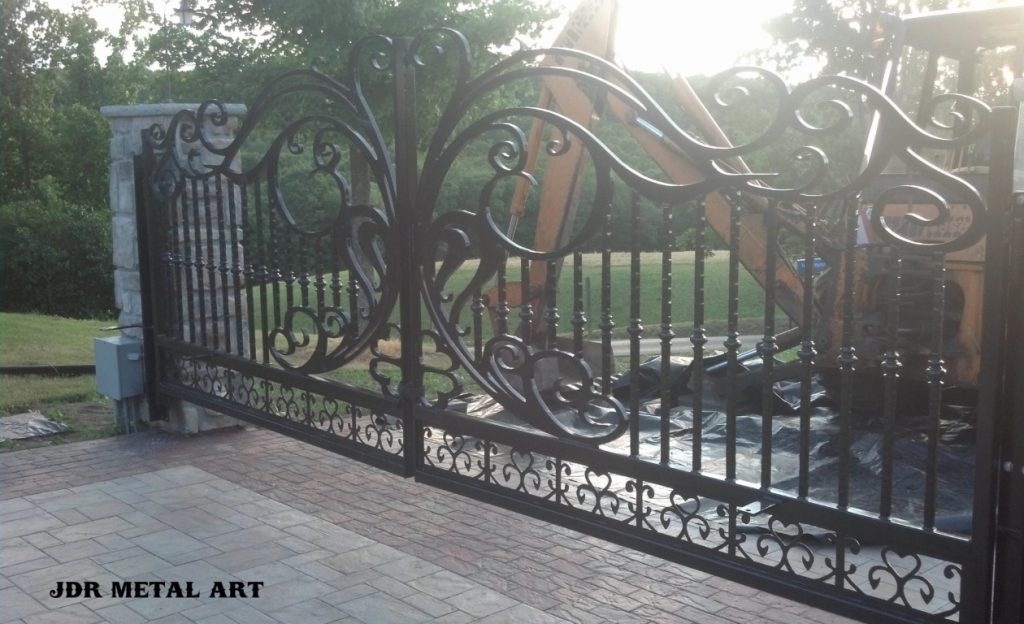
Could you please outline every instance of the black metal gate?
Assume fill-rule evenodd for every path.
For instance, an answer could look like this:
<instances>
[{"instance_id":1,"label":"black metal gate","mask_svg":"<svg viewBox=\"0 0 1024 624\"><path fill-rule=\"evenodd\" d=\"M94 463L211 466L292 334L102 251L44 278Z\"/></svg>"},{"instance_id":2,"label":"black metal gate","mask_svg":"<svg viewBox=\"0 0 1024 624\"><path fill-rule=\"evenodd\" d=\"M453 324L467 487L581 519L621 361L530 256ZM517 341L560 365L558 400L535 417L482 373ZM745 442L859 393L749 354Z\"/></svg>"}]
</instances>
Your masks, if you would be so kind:
<instances>
[{"instance_id":1,"label":"black metal gate","mask_svg":"<svg viewBox=\"0 0 1024 624\"><path fill-rule=\"evenodd\" d=\"M145 133L146 152L137 162L149 397L155 407L175 399L200 404L420 480L804 601L873 621L991 621L996 535L1006 536L999 577L1019 580L1020 521L1009 513L997 532L998 439L1011 429L1005 359L1009 302L1021 293L1019 264L1011 264L1014 113L958 96L941 96L935 106L954 105L960 124L919 127L876 89L848 77L823 77L790 89L768 71L737 68L708 85L719 120L761 120L738 146L714 145L677 112L667 114L635 80L599 58L571 50L523 51L473 77L467 44L460 34L441 28L412 39L369 38L354 47L350 77L338 81L315 68L289 73L265 88L229 145L211 140L203 128L229 123L223 107L212 102ZM561 232L528 231L537 198L513 211L518 192L572 187ZM580 121L545 108L513 102L556 84L573 86L591 102L595 119ZM955 152L967 166L949 173L932 157ZM569 179L543 173L584 153ZM1009 614L1011 595L995 596Z\"/></svg>"}]
</instances>

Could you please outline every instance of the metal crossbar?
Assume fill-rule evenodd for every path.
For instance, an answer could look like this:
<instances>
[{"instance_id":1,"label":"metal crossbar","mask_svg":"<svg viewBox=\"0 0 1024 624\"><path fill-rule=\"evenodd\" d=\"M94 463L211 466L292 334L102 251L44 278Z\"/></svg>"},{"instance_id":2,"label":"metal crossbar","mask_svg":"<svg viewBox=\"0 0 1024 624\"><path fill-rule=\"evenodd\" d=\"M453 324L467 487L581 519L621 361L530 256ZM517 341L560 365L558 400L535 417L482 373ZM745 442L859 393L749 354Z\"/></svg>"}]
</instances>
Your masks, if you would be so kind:
<instances>
[{"instance_id":1,"label":"metal crossbar","mask_svg":"<svg viewBox=\"0 0 1024 624\"><path fill-rule=\"evenodd\" d=\"M715 79L710 88L735 93L743 80L754 80L762 133L741 146L713 147L679 125L633 78L601 59L571 50L524 51L473 77L466 40L443 28L408 39L369 38L353 49L351 79L339 81L314 68L289 73L266 87L229 145L207 139L203 128L228 122L224 107L211 102L144 133L146 150L137 162L147 321L147 374L152 405L179 400L200 404L417 479L814 604L873 621L987 621L993 588L994 462L1006 308L997 295L1008 270L1009 177L1014 118L971 101L971 126L942 137L917 126L877 89L855 80L829 75L790 89L769 72L741 69ZM544 177L544 167L577 148L587 154L575 221L557 250L533 250L527 229L529 202L513 236L502 225L513 185L570 183ZM641 119L702 178L686 184L634 160L640 151L626 147L628 115L584 126L557 110L507 102L551 79L572 82L600 106ZM985 181L943 171L921 155L923 148L962 149L991 136L991 172ZM394 85L387 132L362 88L369 73ZM880 131L869 160L842 171L846 150L864 147L856 129L872 118ZM449 90L426 135L416 105L425 88ZM806 111L824 101L856 103L825 105L842 118L811 123ZM654 339L661 358L646 363L640 346ZM548 54L578 60L578 67L541 63ZM547 263L544 283L531 283L533 262ZM758 259L759 282L745 277L750 258ZM742 156L754 173L725 165ZM539 119L544 132L526 132Z\"/></svg>"}]
</instances>

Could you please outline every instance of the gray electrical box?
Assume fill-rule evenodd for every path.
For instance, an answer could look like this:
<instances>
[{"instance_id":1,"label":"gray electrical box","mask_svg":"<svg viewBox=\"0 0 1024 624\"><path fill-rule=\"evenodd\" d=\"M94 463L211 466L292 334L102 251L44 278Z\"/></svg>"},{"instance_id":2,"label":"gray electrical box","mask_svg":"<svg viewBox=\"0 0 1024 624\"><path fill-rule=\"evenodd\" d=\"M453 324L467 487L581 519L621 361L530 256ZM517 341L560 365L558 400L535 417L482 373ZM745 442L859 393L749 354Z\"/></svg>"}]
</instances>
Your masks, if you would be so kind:
<instances>
[{"instance_id":1,"label":"gray electrical box","mask_svg":"<svg viewBox=\"0 0 1024 624\"><path fill-rule=\"evenodd\" d=\"M143 375L142 340L124 336L114 336L105 338L94 338L94 352L96 367L96 387L98 392L115 400L119 400L144 394Z\"/></svg>"}]
</instances>

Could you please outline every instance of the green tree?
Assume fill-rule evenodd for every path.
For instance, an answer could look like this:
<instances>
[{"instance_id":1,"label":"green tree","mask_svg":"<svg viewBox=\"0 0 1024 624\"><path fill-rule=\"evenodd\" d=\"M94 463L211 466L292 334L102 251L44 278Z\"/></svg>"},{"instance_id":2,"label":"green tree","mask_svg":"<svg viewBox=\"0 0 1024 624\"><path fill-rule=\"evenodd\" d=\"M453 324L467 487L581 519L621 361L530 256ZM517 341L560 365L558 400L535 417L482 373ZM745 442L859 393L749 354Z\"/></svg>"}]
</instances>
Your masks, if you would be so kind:
<instances>
[{"instance_id":1,"label":"green tree","mask_svg":"<svg viewBox=\"0 0 1024 624\"><path fill-rule=\"evenodd\" d=\"M148 63L159 67L170 84L171 96L178 101L225 100L251 102L262 88L285 70L307 67L315 61L320 71L344 81L350 74L350 52L356 41L375 33L391 36L410 36L432 27L447 26L462 31L470 43L477 70L487 67L514 48L510 44L519 36L537 36L552 12L534 0L324 0L305 0L283 3L272 0L205 0L195 3L193 18L186 27L166 23L149 38L143 55ZM324 185L326 178L309 175L309 162L294 163L287 153L280 159L288 179L281 178L288 191L287 208L299 222L321 222L328 213L334 183ZM295 96L273 111L244 147L243 162L258 162L271 139L287 124L309 113L347 116L345 110L325 109L322 99ZM424 141L436 126L438 116L450 92L454 72L443 62L422 70L418 100L420 139ZM386 138L391 136L392 84L384 72L364 72L363 90ZM356 188L370 188L367 172L345 155L339 166ZM474 180L487 173L474 170L453 176L452 180ZM458 192L461 197L479 192L479 187ZM485 157L476 163L487 169ZM527 100L536 100L533 91Z\"/></svg>"},{"instance_id":2,"label":"green tree","mask_svg":"<svg viewBox=\"0 0 1024 624\"><path fill-rule=\"evenodd\" d=\"M72 316L109 316L112 306L112 273L110 249L110 218L107 207L108 181L109 127L98 110L103 104L134 101L150 82L149 73L129 52L139 45L138 26L148 19L146 0L116 0L124 16L120 32L109 33L100 28L89 12L100 1L81 2L64 12L38 0L3 0L0 6L0 41L3 45L0 72L0 266L0 300L4 309L42 312ZM107 60L99 57L101 50L110 51Z\"/></svg>"},{"instance_id":3,"label":"green tree","mask_svg":"<svg viewBox=\"0 0 1024 624\"><path fill-rule=\"evenodd\" d=\"M289 2L285 5L276 0L209 0L207 13L216 16L226 28L251 33L262 32L259 50L276 55L282 54L310 60L321 56L330 63L335 57L345 61L341 54L357 40L371 33L380 33L392 36L413 35L425 27L448 26L462 31L468 35L479 51L486 51L493 59L495 46L507 45L521 35L536 36L551 13L547 7L531 0L445 0L423 1L397 0L304 0Z\"/></svg>"},{"instance_id":4,"label":"green tree","mask_svg":"<svg viewBox=\"0 0 1024 624\"><path fill-rule=\"evenodd\" d=\"M264 84L286 69L307 66L317 59L323 71L341 78L348 72L348 51L354 42L373 33L395 36L412 35L428 27L449 26L464 32L474 46L474 55L481 64L490 65L519 36L536 36L553 13L545 6L532 0L472 0L460 2L449 0L295 0L284 3L277 0L201 0L194 3L194 17L184 29L171 19L158 28L148 40L143 56L147 62L170 70L174 98L181 101L224 97L229 92L235 100L249 101Z\"/></svg>"},{"instance_id":5,"label":"green tree","mask_svg":"<svg viewBox=\"0 0 1024 624\"><path fill-rule=\"evenodd\" d=\"M0 32L3 49L3 62L0 77L0 153L3 159L0 169L0 203L30 192L39 181L49 177L63 193L74 198L76 204L95 207L105 207L107 192L106 174L109 130L98 109L105 104L129 100L135 94L145 75L137 66L124 60L123 55L128 46L123 32L138 25L138 0L125 0L119 4L126 8L125 24L118 35L106 34L88 13L91 3L79 3L69 12L62 12L36 0L4 0ZM107 44L112 54L105 67L96 53L101 44Z\"/></svg>"},{"instance_id":6,"label":"green tree","mask_svg":"<svg viewBox=\"0 0 1024 624\"><path fill-rule=\"evenodd\" d=\"M111 260L110 217L106 212L74 202L71 195L63 193L46 177L36 181L31 192L18 199L0 205L0 303L5 311L38 312L75 318L110 318L113 306L113 270Z\"/></svg>"},{"instance_id":7,"label":"green tree","mask_svg":"<svg viewBox=\"0 0 1024 624\"><path fill-rule=\"evenodd\" d=\"M767 29L777 41L771 48L758 55L762 61L770 61L782 70L792 69L810 61L822 63L822 73L865 75L870 61L869 54L876 20L879 16L888 14L897 15L956 6L964 3L957 0L794 0L791 10L769 21Z\"/></svg>"}]
</instances>

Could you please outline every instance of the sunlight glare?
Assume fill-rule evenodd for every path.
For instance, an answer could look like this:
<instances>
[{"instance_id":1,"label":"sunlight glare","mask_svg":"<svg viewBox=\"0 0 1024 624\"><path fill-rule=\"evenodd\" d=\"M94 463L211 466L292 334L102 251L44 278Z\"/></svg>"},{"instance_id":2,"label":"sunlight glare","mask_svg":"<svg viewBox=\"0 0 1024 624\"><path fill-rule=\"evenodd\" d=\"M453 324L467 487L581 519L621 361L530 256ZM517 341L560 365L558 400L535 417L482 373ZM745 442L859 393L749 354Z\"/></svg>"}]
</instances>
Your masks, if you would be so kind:
<instances>
[{"instance_id":1,"label":"sunlight glare","mask_svg":"<svg viewBox=\"0 0 1024 624\"><path fill-rule=\"evenodd\" d=\"M631 71L660 72L664 70L680 75L713 74L737 64L744 55L756 49L768 47L772 40L763 27L766 20L790 10L793 0L619 0L619 18L616 47L619 62ZM552 32L542 44L549 44L580 0L555 0L554 4L562 14L562 18L554 22Z\"/></svg>"},{"instance_id":2,"label":"sunlight glare","mask_svg":"<svg viewBox=\"0 0 1024 624\"><path fill-rule=\"evenodd\" d=\"M629 69L647 72L660 72L664 70L683 75L716 73L736 64L742 56L755 49L767 47L772 40L762 25L772 17L789 11L793 0L619 0L619 20L617 43L619 62ZM580 0L551 0L551 4L559 11L561 17L554 19L546 35L532 44L549 45L578 4ZM121 22L119 8L113 4L101 4L89 10L101 27L115 33ZM175 20L179 0L154 0L154 8L165 20ZM67 11L79 0L42 0L51 6Z\"/></svg>"},{"instance_id":3,"label":"sunlight glare","mask_svg":"<svg viewBox=\"0 0 1024 624\"><path fill-rule=\"evenodd\" d=\"M628 68L646 71L666 70L674 74L688 75L717 73L741 62L741 57L755 49L770 46L771 38L763 27L764 22L776 15L787 12L792 0L762 0L755 2L744 0L689 1L685 0L633 0L621 2L617 46L621 62Z\"/></svg>"}]
</instances>

